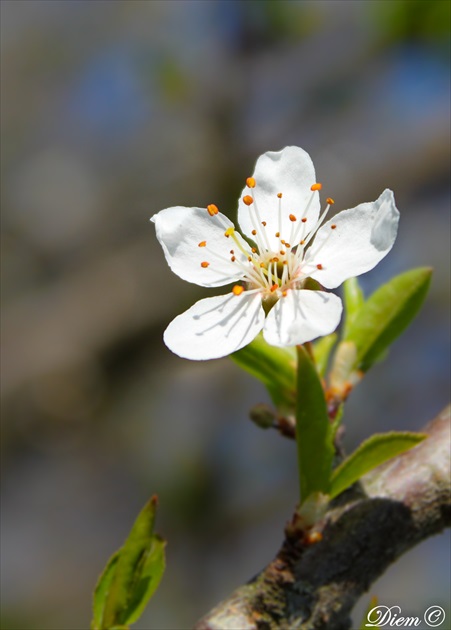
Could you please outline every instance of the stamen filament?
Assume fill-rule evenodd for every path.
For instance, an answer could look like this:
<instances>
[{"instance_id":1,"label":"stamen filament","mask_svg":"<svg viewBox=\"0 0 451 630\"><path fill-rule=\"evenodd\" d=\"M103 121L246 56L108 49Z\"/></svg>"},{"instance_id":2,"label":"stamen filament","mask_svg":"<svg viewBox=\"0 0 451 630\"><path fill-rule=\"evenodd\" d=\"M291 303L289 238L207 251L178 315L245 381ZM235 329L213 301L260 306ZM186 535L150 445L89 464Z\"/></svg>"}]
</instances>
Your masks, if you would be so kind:
<instances>
[{"instance_id":1,"label":"stamen filament","mask_svg":"<svg viewBox=\"0 0 451 630\"><path fill-rule=\"evenodd\" d=\"M208 252L210 258L216 259L216 261L229 264L231 263L239 268L243 273L243 278L248 282L256 283L261 283L261 275L255 267L245 265L245 264L234 256L235 260L233 261L223 256L216 251L212 249L208 245L203 248L203 251ZM247 256L247 252L243 251L243 253ZM204 265L200 265L205 267Z\"/></svg>"},{"instance_id":2,"label":"stamen filament","mask_svg":"<svg viewBox=\"0 0 451 630\"><path fill-rule=\"evenodd\" d=\"M305 241L303 245L304 249L311 241L324 221L325 218L330 208L330 204L327 204L326 208L325 209L319 218L315 226L309 234Z\"/></svg>"},{"instance_id":3,"label":"stamen filament","mask_svg":"<svg viewBox=\"0 0 451 630\"><path fill-rule=\"evenodd\" d=\"M302 220L298 224L295 233L290 238L290 242L295 243L302 239L300 239L301 233L302 230L307 227L306 222ZM314 191L313 191L308 201L305 209L303 213L303 217L306 218L309 209L313 199L315 196ZM306 235L303 234L302 238Z\"/></svg>"},{"instance_id":4,"label":"stamen filament","mask_svg":"<svg viewBox=\"0 0 451 630\"><path fill-rule=\"evenodd\" d=\"M322 249L328 240L329 240L333 233L336 229L336 225L332 225L330 230L324 240L316 250L315 253L315 255L319 253Z\"/></svg>"},{"instance_id":5,"label":"stamen filament","mask_svg":"<svg viewBox=\"0 0 451 630\"><path fill-rule=\"evenodd\" d=\"M259 227L263 224L264 226L267 223L263 223L261 219L257 204L255 199L254 197L254 202L253 206L254 206L258 224L257 233L258 229L262 229ZM268 237L265 230L262 230L264 241L265 239L266 245L266 249L270 252L271 248Z\"/></svg>"}]
</instances>

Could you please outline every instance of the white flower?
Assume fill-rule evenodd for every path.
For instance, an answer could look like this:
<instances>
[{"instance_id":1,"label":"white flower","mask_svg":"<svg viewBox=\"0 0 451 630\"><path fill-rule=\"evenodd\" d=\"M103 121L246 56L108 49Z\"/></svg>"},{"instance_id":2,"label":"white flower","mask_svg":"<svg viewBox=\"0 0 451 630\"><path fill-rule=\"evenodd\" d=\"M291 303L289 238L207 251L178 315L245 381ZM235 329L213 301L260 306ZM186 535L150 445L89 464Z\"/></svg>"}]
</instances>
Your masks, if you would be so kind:
<instances>
[{"instance_id":1,"label":"white flower","mask_svg":"<svg viewBox=\"0 0 451 630\"><path fill-rule=\"evenodd\" d=\"M298 147L287 147L281 151L264 153L257 161L253 176L247 179L238 207L238 220L247 241L236 231L233 223L212 204L205 208L172 207L155 214L152 218L167 261L172 270L183 279L202 286L213 287L236 283L228 294L200 300L170 323L164 334L165 344L179 356L196 360L219 358L234 352L251 342L262 329L266 342L278 346L293 346L330 333L337 327L342 313L341 299L333 294L305 288L307 279L312 278L329 290L338 287L343 281L372 269L391 249L396 237L399 214L391 191L386 189L377 200L341 212L325 223L324 219L333 201L327 198L327 205L320 217L319 191L322 185L316 183L313 164L308 154Z\"/></svg>"}]
</instances>

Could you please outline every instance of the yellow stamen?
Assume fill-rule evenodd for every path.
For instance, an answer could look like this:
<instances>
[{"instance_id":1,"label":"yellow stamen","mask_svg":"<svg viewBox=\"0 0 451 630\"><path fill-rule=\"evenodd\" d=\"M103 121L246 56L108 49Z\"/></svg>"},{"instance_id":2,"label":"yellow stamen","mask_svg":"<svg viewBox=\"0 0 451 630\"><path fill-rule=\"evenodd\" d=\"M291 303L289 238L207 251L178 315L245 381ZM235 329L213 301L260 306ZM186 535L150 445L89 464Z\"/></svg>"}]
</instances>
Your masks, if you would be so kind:
<instances>
[{"instance_id":1,"label":"yellow stamen","mask_svg":"<svg viewBox=\"0 0 451 630\"><path fill-rule=\"evenodd\" d=\"M224 234L227 238L228 238L234 234L235 229L232 227L228 227Z\"/></svg>"},{"instance_id":2,"label":"yellow stamen","mask_svg":"<svg viewBox=\"0 0 451 630\"><path fill-rule=\"evenodd\" d=\"M246 180L246 184L249 188L253 188L256 186L256 182L254 178L252 177L248 177Z\"/></svg>"},{"instance_id":3,"label":"yellow stamen","mask_svg":"<svg viewBox=\"0 0 451 630\"><path fill-rule=\"evenodd\" d=\"M235 285L232 290L233 294L237 296L243 293L244 289L244 287L240 285Z\"/></svg>"}]
</instances>

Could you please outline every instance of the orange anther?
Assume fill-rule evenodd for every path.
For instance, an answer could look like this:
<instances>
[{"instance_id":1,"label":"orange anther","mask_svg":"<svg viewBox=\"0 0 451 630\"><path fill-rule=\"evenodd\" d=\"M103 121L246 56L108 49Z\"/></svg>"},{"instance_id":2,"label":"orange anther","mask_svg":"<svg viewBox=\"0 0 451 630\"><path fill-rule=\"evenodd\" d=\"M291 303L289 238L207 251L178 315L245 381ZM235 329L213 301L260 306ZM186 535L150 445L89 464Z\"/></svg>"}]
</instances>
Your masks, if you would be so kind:
<instances>
[{"instance_id":1,"label":"orange anther","mask_svg":"<svg viewBox=\"0 0 451 630\"><path fill-rule=\"evenodd\" d=\"M198 247L205 247L206 245L206 241L201 241L198 245Z\"/></svg>"},{"instance_id":2,"label":"orange anther","mask_svg":"<svg viewBox=\"0 0 451 630\"><path fill-rule=\"evenodd\" d=\"M207 210L211 217L212 216L217 215L219 211L216 205L214 204L210 204L207 206Z\"/></svg>"},{"instance_id":3,"label":"orange anther","mask_svg":"<svg viewBox=\"0 0 451 630\"><path fill-rule=\"evenodd\" d=\"M243 201L246 205L250 206L253 202L254 201L252 197L248 195L247 195L243 197Z\"/></svg>"},{"instance_id":4,"label":"orange anther","mask_svg":"<svg viewBox=\"0 0 451 630\"><path fill-rule=\"evenodd\" d=\"M280 191L277 195L278 198L281 199L283 195L282 194Z\"/></svg>"},{"instance_id":5,"label":"orange anther","mask_svg":"<svg viewBox=\"0 0 451 630\"><path fill-rule=\"evenodd\" d=\"M291 246L288 242L284 242L285 247L289 249L291 248Z\"/></svg>"},{"instance_id":6,"label":"orange anther","mask_svg":"<svg viewBox=\"0 0 451 630\"><path fill-rule=\"evenodd\" d=\"M276 232L275 235L278 239L280 236L280 232Z\"/></svg>"},{"instance_id":7,"label":"orange anther","mask_svg":"<svg viewBox=\"0 0 451 630\"><path fill-rule=\"evenodd\" d=\"M251 232L254 237L257 233L258 232L254 229L255 230L251 230L253 231Z\"/></svg>"},{"instance_id":8,"label":"orange anther","mask_svg":"<svg viewBox=\"0 0 451 630\"><path fill-rule=\"evenodd\" d=\"M280 250L280 255L285 255L286 252L284 250Z\"/></svg>"},{"instance_id":9,"label":"orange anther","mask_svg":"<svg viewBox=\"0 0 451 630\"><path fill-rule=\"evenodd\" d=\"M322 184L320 183L316 183L311 186L311 191L318 191L322 189Z\"/></svg>"},{"instance_id":10,"label":"orange anther","mask_svg":"<svg viewBox=\"0 0 451 630\"><path fill-rule=\"evenodd\" d=\"M270 262L279 262L279 258L278 257L275 257L271 258Z\"/></svg>"},{"instance_id":11,"label":"orange anther","mask_svg":"<svg viewBox=\"0 0 451 630\"><path fill-rule=\"evenodd\" d=\"M297 219L295 215L291 214L289 216L290 221L294 222L298 220Z\"/></svg>"},{"instance_id":12,"label":"orange anther","mask_svg":"<svg viewBox=\"0 0 451 630\"><path fill-rule=\"evenodd\" d=\"M305 241L304 239L302 240L301 240L299 244L302 245L304 245Z\"/></svg>"},{"instance_id":13,"label":"orange anther","mask_svg":"<svg viewBox=\"0 0 451 630\"><path fill-rule=\"evenodd\" d=\"M336 229L337 225L336 227L336 224L332 224L331 227L332 230Z\"/></svg>"},{"instance_id":14,"label":"orange anther","mask_svg":"<svg viewBox=\"0 0 451 630\"><path fill-rule=\"evenodd\" d=\"M237 296L243 293L244 291L244 287L240 285L235 285L232 290L233 294Z\"/></svg>"},{"instance_id":15,"label":"orange anther","mask_svg":"<svg viewBox=\"0 0 451 630\"><path fill-rule=\"evenodd\" d=\"M261 222L264 227L266 227L267 223L264 221Z\"/></svg>"},{"instance_id":16,"label":"orange anther","mask_svg":"<svg viewBox=\"0 0 451 630\"><path fill-rule=\"evenodd\" d=\"M279 285L277 284L273 284L270 289L271 293L272 292L276 291L279 287Z\"/></svg>"},{"instance_id":17,"label":"orange anther","mask_svg":"<svg viewBox=\"0 0 451 630\"><path fill-rule=\"evenodd\" d=\"M307 217L306 219L305 217L300 220L304 223L307 221Z\"/></svg>"},{"instance_id":18,"label":"orange anther","mask_svg":"<svg viewBox=\"0 0 451 630\"><path fill-rule=\"evenodd\" d=\"M234 262L235 262L236 258L234 255L231 257L231 261Z\"/></svg>"},{"instance_id":19,"label":"orange anther","mask_svg":"<svg viewBox=\"0 0 451 630\"><path fill-rule=\"evenodd\" d=\"M234 249L230 250L230 254L234 255L232 254L234 254L234 250L232 250Z\"/></svg>"},{"instance_id":20,"label":"orange anther","mask_svg":"<svg viewBox=\"0 0 451 630\"><path fill-rule=\"evenodd\" d=\"M265 268L265 263L261 262L260 265L261 268Z\"/></svg>"},{"instance_id":21,"label":"orange anther","mask_svg":"<svg viewBox=\"0 0 451 630\"><path fill-rule=\"evenodd\" d=\"M209 262L203 261L205 262L201 262L201 267L203 268L207 268L210 264Z\"/></svg>"},{"instance_id":22,"label":"orange anther","mask_svg":"<svg viewBox=\"0 0 451 630\"><path fill-rule=\"evenodd\" d=\"M249 188L253 188L256 186L256 182L254 178L252 177L248 177L246 180L246 184Z\"/></svg>"},{"instance_id":23,"label":"orange anther","mask_svg":"<svg viewBox=\"0 0 451 630\"><path fill-rule=\"evenodd\" d=\"M318 270L322 270L323 268L322 264L317 264L316 266Z\"/></svg>"},{"instance_id":24,"label":"orange anther","mask_svg":"<svg viewBox=\"0 0 451 630\"><path fill-rule=\"evenodd\" d=\"M283 297L286 297L287 295L287 291L283 291L282 294Z\"/></svg>"},{"instance_id":25,"label":"orange anther","mask_svg":"<svg viewBox=\"0 0 451 630\"><path fill-rule=\"evenodd\" d=\"M254 248L251 248L252 253L257 253L257 249L253 247Z\"/></svg>"},{"instance_id":26,"label":"orange anther","mask_svg":"<svg viewBox=\"0 0 451 630\"><path fill-rule=\"evenodd\" d=\"M333 201L335 200L331 198L327 198L326 201L327 204L332 205L336 202Z\"/></svg>"}]
</instances>

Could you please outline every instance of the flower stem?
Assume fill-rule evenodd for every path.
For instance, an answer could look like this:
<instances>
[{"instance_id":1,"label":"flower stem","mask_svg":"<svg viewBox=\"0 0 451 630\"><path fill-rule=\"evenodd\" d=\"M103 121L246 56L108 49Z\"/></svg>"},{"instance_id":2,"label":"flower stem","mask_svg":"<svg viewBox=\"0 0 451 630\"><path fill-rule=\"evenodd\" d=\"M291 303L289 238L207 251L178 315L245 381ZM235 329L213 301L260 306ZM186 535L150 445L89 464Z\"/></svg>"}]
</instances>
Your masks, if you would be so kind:
<instances>
[{"instance_id":1,"label":"flower stem","mask_svg":"<svg viewBox=\"0 0 451 630\"><path fill-rule=\"evenodd\" d=\"M332 430L328 414L325 396L320 377L308 350L303 346L297 346L298 363L297 370L296 436L300 487L300 502L302 503L314 492L327 493L330 481L334 451Z\"/></svg>"}]
</instances>

